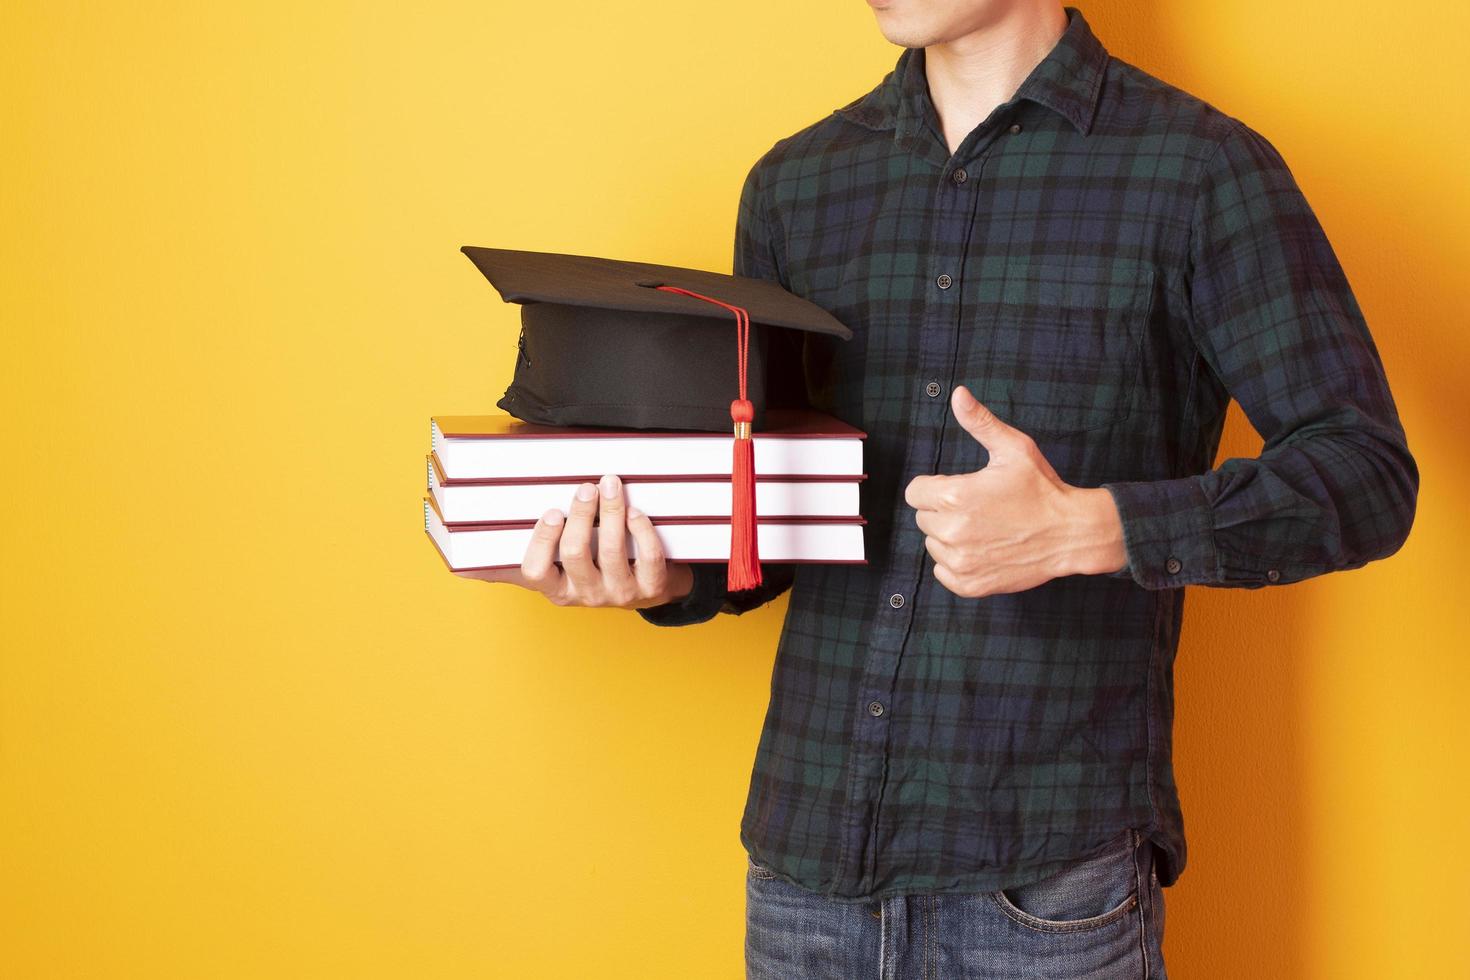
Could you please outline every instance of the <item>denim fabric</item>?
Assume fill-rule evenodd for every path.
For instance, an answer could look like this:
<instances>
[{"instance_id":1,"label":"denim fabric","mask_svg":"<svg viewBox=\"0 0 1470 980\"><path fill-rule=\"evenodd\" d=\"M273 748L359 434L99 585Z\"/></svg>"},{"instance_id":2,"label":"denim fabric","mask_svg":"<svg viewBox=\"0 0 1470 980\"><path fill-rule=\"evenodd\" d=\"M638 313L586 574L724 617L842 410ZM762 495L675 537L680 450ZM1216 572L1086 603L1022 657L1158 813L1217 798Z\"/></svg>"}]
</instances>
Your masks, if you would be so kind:
<instances>
[{"instance_id":1,"label":"denim fabric","mask_svg":"<svg viewBox=\"0 0 1470 980\"><path fill-rule=\"evenodd\" d=\"M745 947L747 980L1002 980L1166 980L1163 956L1164 898L1153 863L1153 843L1131 827L1111 840L1107 846L1043 878L1017 886L976 893L919 893L855 902L832 899L787 881L777 873L750 860L746 885L747 927Z\"/></svg>"}]
</instances>

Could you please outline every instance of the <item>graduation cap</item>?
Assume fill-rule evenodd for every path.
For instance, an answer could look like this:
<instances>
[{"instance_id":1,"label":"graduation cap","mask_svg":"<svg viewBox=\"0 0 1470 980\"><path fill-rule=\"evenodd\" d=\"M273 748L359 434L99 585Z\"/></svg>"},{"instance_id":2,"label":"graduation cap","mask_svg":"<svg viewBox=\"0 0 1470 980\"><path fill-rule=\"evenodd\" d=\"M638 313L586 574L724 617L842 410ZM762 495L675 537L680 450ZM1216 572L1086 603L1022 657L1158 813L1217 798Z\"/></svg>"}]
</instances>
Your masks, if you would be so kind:
<instances>
[{"instance_id":1,"label":"graduation cap","mask_svg":"<svg viewBox=\"0 0 1470 980\"><path fill-rule=\"evenodd\" d=\"M733 431L733 505L729 588L746 589L761 583L755 533L752 433L763 425L767 389L766 352L772 329L803 331L850 339L851 331L822 308L769 280L663 265L570 254L463 246L463 251L506 301L522 304L519 349L512 382L497 405L520 420L547 425Z\"/></svg>"}]
</instances>

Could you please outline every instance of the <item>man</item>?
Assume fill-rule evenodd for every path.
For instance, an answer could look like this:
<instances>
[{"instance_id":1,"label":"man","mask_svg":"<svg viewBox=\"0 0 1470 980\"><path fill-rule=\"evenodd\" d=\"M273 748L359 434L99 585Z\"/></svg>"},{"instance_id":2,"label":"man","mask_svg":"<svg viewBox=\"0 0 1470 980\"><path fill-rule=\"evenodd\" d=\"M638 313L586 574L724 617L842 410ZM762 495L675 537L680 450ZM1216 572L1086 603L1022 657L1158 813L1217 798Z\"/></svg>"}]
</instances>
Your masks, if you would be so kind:
<instances>
[{"instance_id":1,"label":"man","mask_svg":"<svg viewBox=\"0 0 1470 980\"><path fill-rule=\"evenodd\" d=\"M1397 551L1412 525L1419 480L1374 342L1324 232L1274 145L1239 120L1109 54L1077 9L1049 0L868 0L886 37L906 50L874 90L776 144L751 168L739 203L734 272L773 280L826 308L855 332L847 344L809 335L770 356L786 392L866 429L868 565L765 566L762 588L727 595L722 566L664 563L648 517L624 509L615 476L542 519L520 570L474 575L542 590L556 603L629 606L655 624L681 625L748 610L791 590L740 836L748 852L746 960L750 977L942 977L1162 977L1163 893L1185 867L1185 839L1171 762L1172 676L1186 585L1261 588L1359 566ZM1261 455L1212 464L1232 396L1265 440ZM630 568L621 549L625 526L639 542L640 560ZM595 515L603 557L600 567L586 558Z\"/></svg>"}]
</instances>

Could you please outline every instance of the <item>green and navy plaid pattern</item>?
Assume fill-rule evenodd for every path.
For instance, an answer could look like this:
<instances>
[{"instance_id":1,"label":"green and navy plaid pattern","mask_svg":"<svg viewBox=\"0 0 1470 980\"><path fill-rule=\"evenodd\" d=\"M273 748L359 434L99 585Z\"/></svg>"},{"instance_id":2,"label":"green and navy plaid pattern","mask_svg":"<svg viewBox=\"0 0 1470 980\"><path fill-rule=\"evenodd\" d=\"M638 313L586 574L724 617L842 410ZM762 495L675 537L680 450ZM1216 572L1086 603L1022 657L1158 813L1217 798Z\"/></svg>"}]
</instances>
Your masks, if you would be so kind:
<instances>
[{"instance_id":1,"label":"green and navy plaid pattern","mask_svg":"<svg viewBox=\"0 0 1470 980\"><path fill-rule=\"evenodd\" d=\"M1185 835L1171 760L1172 672L1187 585L1258 588L1359 566L1399 549L1413 521L1419 480L1374 341L1322 228L1276 148L1239 120L1107 53L1076 7L1063 37L1014 94L949 153L926 89L923 49L906 49L875 90L773 146L751 169L739 203L734 272L771 279L826 308L855 331L853 340L776 338L771 348L774 397L807 401L865 429L867 565L765 565L762 589L726 594L723 566L696 566L696 588L685 601L641 612L658 625L679 625L752 609L791 589L739 837L755 861L787 880L843 901L901 894L989 890L1041 877L1136 827L1160 847L1159 880L1171 885L1185 866ZM1122 516L1129 566L1113 574L1068 576L1020 593L963 599L938 584L903 488L915 475L976 471L988 455L952 418L947 398L962 383L1002 418L1032 435L1064 481L1111 490ZM1213 464L1228 403L1233 396L1265 441L1261 455Z\"/></svg>"}]
</instances>

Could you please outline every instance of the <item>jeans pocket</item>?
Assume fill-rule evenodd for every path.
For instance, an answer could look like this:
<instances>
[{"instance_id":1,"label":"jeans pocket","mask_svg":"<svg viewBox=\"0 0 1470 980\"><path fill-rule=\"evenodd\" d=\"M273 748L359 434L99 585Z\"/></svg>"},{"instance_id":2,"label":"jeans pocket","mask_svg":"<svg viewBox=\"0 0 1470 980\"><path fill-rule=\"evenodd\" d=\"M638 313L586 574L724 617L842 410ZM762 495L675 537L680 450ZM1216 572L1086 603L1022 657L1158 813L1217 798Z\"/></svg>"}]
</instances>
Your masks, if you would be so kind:
<instances>
[{"instance_id":1,"label":"jeans pocket","mask_svg":"<svg viewBox=\"0 0 1470 980\"><path fill-rule=\"evenodd\" d=\"M1131 828L1099 853L1074 862L1040 880L993 891L990 897L1009 918L1028 929L1051 933L1077 932L1100 928L1125 916L1139 903L1139 892L1135 856L1140 837Z\"/></svg>"},{"instance_id":2,"label":"jeans pocket","mask_svg":"<svg viewBox=\"0 0 1470 980\"><path fill-rule=\"evenodd\" d=\"M757 863L747 855L749 877L759 879L770 879L775 878L774 872Z\"/></svg>"}]
</instances>

